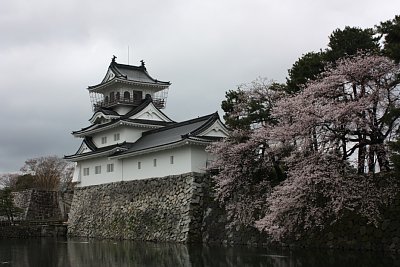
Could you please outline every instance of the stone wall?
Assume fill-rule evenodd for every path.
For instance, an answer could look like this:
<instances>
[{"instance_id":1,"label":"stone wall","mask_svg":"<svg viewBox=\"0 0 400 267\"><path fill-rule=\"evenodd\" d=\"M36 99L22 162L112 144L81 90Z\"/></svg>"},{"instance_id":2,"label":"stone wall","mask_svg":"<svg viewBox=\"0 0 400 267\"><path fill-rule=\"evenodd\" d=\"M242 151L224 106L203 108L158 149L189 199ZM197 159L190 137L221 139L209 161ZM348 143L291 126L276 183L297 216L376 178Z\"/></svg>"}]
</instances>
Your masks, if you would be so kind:
<instances>
[{"instance_id":1,"label":"stone wall","mask_svg":"<svg viewBox=\"0 0 400 267\"><path fill-rule=\"evenodd\" d=\"M244 244L249 245L263 246L267 245L272 246L302 247L307 248L339 249L388 251L400 253L400 193L396 200L388 207L382 208L382 218L378 225L368 224L366 219L350 213L335 224L327 226L325 230L318 232L310 232L299 240L287 240L283 243L271 242L270 238L265 234L260 232L253 227L237 226L231 226L225 210L218 205L212 197L204 199L205 205L205 210L203 218L202 234L204 243Z\"/></svg>"},{"instance_id":2,"label":"stone wall","mask_svg":"<svg viewBox=\"0 0 400 267\"><path fill-rule=\"evenodd\" d=\"M75 191L69 190L68 191L58 192L58 204L60 211L61 219L64 221L68 221L68 217L72 203L74 192Z\"/></svg>"},{"instance_id":3,"label":"stone wall","mask_svg":"<svg viewBox=\"0 0 400 267\"><path fill-rule=\"evenodd\" d=\"M22 214L16 219L21 220L67 220L67 217L69 210L70 203L72 199L73 193L69 192L63 193L55 191L50 191L34 189L25 190L13 193L15 205L23 210Z\"/></svg>"},{"instance_id":4,"label":"stone wall","mask_svg":"<svg viewBox=\"0 0 400 267\"><path fill-rule=\"evenodd\" d=\"M205 175L196 173L188 173L186 174L140 180L127 181L79 188L75 190L68 223L68 232L70 236L128 239L154 241L201 242L202 237L201 231L203 212L203 183Z\"/></svg>"},{"instance_id":5,"label":"stone wall","mask_svg":"<svg viewBox=\"0 0 400 267\"><path fill-rule=\"evenodd\" d=\"M209 179L205 174L189 173L181 175L115 183L85 187L76 189L70 213L68 230L69 235L76 236L154 241L197 242L209 243L242 244L261 246L270 245L278 246L283 244L272 244L269 237L250 226L233 226L229 221L226 211L214 200ZM400 252L400 196L391 206L384 209L382 221L377 227L367 224L366 220L350 214L337 223L328 227L324 232L311 233L301 240L295 241L286 240L285 246L324 248L390 250Z\"/></svg>"}]
</instances>

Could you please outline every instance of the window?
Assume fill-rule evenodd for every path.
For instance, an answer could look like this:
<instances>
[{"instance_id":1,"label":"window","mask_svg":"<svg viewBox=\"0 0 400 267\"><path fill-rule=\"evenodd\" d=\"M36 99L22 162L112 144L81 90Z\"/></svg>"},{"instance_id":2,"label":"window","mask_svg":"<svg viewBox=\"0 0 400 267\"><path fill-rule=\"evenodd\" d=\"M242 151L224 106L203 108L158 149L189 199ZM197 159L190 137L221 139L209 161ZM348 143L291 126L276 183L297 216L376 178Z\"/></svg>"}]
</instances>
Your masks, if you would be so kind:
<instances>
[{"instance_id":1,"label":"window","mask_svg":"<svg viewBox=\"0 0 400 267\"><path fill-rule=\"evenodd\" d=\"M114 101L115 97L114 92L111 92L110 95L110 100L111 102Z\"/></svg>"},{"instance_id":2,"label":"window","mask_svg":"<svg viewBox=\"0 0 400 267\"><path fill-rule=\"evenodd\" d=\"M107 172L113 172L114 170L114 164L107 164Z\"/></svg>"},{"instance_id":3,"label":"window","mask_svg":"<svg viewBox=\"0 0 400 267\"><path fill-rule=\"evenodd\" d=\"M116 95L116 100L119 101L120 99L120 92L117 92Z\"/></svg>"},{"instance_id":4,"label":"window","mask_svg":"<svg viewBox=\"0 0 400 267\"><path fill-rule=\"evenodd\" d=\"M117 133L115 134L114 135L114 141L116 141L120 140L120 135L121 134Z\"/></svg>"},{"instance_id":5,"label":"window","mask_svg":"<svg viewBox=\"0 0 400 267\"><path fill-rule=\"evenodd\" d=\"M129 101L130 99L130 93L127 91L125 91L124 94L124 100Z\"/></svg>"},{"instance_id":6,"label":"window","mask_svg":"<svg viewBox=\"0 0 400 267\"><path fill-rule=\"evenodd\" d=\"M132 97L133 101L137 101L142 99L142 91L133 91L132 93Z\"/></svg>"},{"instance_id":7,"label":"window","mask_svg":"<svg viewBox=\"0 0 400 267\"><path fill-rule=\"evenodd\" d=\"M153 159L153 166L156 167L157 165L157 159Z\"/></svg>"},{"instance_id":8,"label":"window","mask_svg":"<svg viewBox=\"0 0 400 267\"><path fill-rule=\"evenodd\" d=\"M95 174L101 174L101 166L95 166Z\"/></svg>"},{"instance_id":9,"label":"window","mask_svg":"<svg viewBox=\"0 0 400 267\"><path fill-rule=\"evenodd\" d=\"M170 164L174 164L174 156L170 156Z\"/></svg>"},{"instance_id":10,"label":"window","mask_svg":"<svg viewBox=\"0 0 400 267\"><path fill-rule=\"evenodd\" d=\"M89 174L89 168L84 168L83 171L83 176L88 176Z\"/></svg>"},{"instance_id":11,"label":"window","mask_svg":"<svg viewBox=\"0 0 400 267\"><path fill-rule=\"evenodd\" d=\"M141 162L138 162L138 169L141 169Z\"/></svg>"},{"instance_id":12,"label":"window","mask_svg":"<svg viewBox=\"0 0 400 267\"><path fill-rule=\"evenodd\" d=\"M107 137L102 137L101 139L101 143L104 144L108 143L107 142Z\"/></svg>"}]
</instances>

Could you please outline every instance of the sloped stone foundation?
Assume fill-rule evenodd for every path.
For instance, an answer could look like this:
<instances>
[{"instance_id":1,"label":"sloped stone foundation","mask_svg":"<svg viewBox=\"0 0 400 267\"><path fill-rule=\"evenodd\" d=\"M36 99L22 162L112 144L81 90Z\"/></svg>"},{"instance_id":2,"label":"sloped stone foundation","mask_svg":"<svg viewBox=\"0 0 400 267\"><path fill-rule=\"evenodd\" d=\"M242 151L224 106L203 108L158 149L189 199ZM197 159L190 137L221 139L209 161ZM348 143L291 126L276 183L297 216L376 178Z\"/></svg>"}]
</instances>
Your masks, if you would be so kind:
<instances>
[{"instance_id":1,"label":"sloped stone foundation","mask_svg":"<svg viewBox=\"0 0 400 267\"><path fill-rule=\"evenodd\" d=\"M68 224L68 235L73 236L126 239L152 241L201 242L202 237L201 228L203 213L203 183L205 175L197 173L188 173L180 175L149 179L128 181L77 188L74 193Z\"/></svg>"}]
</instances>

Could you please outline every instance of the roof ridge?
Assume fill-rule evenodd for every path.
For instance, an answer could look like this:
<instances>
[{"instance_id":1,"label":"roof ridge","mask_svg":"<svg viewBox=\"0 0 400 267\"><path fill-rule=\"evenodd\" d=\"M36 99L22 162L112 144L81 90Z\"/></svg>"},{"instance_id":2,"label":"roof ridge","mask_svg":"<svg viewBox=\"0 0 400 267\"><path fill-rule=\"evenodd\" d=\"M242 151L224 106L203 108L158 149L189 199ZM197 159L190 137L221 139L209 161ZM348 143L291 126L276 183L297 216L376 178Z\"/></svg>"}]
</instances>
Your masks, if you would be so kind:
<instances>
[{"instance_id":1,"label":"roof ridge","mask_svg":"<svg viewBox=\"0 0 400 267\"><path fill-rule=\"evenodd\" d=\"M119 66L122 67L132 69L141 70L145 70L147 69L143 66L138 66L125 64L114 62L110 63L113 64L117 67Z\"/></svg>"},{"instance_id":2,"label":"roof ridge","mask_svg":"<svg viewBox=\"0 0 400 267\"><path fill-rule=\"evenodd\" d=\"M213 116L215 116L215 113L213 113L211 114L196 118L180 122L160 128L148 131L142 133L142 137L151 134L179 127L202 121L204 120L208 120Z\"/></svg>"},{"instance_id":3,"label":"roof ridge","mask_svg":"<svg viewBox=\"0 0 400 267\"><path fill-rule=\"evenodd\" d=\"M117 63L114 61L112 61L109 67L114 73L115 71L116 77L122 77L127 78L127 76L121 73L118 69L116 65Z\"/></svg>"},{"instance_id":4,"label":"roof ridge","mask_svg":"<svg viewBox=\"0 0 400 267\"><path fill-rule=\"evenodd\" d=\"M200 126L196 129L189 133L189 135L196 135L203 131L205 129L212 125L215 121L219 119L219 117L218 112L214 112L216 113L211 114L210 118L202 125Z\"/></svg>"}]
</instances>

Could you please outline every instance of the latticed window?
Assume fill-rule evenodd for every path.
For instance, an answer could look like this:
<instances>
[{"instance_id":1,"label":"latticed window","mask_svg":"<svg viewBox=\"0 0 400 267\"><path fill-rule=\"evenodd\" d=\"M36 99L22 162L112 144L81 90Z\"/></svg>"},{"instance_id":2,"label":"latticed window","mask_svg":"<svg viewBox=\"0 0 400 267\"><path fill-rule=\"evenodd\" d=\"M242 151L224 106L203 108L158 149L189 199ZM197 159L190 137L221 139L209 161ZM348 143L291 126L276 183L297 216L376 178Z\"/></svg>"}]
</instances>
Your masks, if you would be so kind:
<instances>
[{"instance_id":1,"label":"latticed window","mask_svg":"<svg viewBox=\"0 0 400 267\"><path fill-rule=\"evenodd\" d=\"M130 93L127 91L125 91L124 94L124 100L130 100Z\"/></svg>"},{"instance_id":2,"label":"latticed window","mask_svg":"<svg viewBox=\"0 0 400 267\"><path fill-rule=\"evenodd\" d=\"M84 168L83 171L83 176L88 176L89 174L89 168Z\"/></svg>"},{"instance_id":3,"label":"latticed window","mask_svg":"<svg viewBox=\"0 0 400 267\"><path fill-rule=\"evenodd\" d=\"M114 170L114 164L107 164L107 172L113 172Z\"/></svg>"},{"instance_id":4,"label":"latticed window","mask_svg":"<svg viewBox=\"0 0 400 267\"><path fill-rule=\"evenodd\" d=\"M101 139L101 143L104 144L108 143L107 142L107 137L102 137Z\"/></svg>"},{"instance_id":5,"label":"latticed window","mask_svg":"<svg viewBox=\"0 0 400 267\"><path fill-rule=\"evenodd\" d=\"M101 174L101 166L95 166L95 174Z\"/></svg>"}]
</instances>

